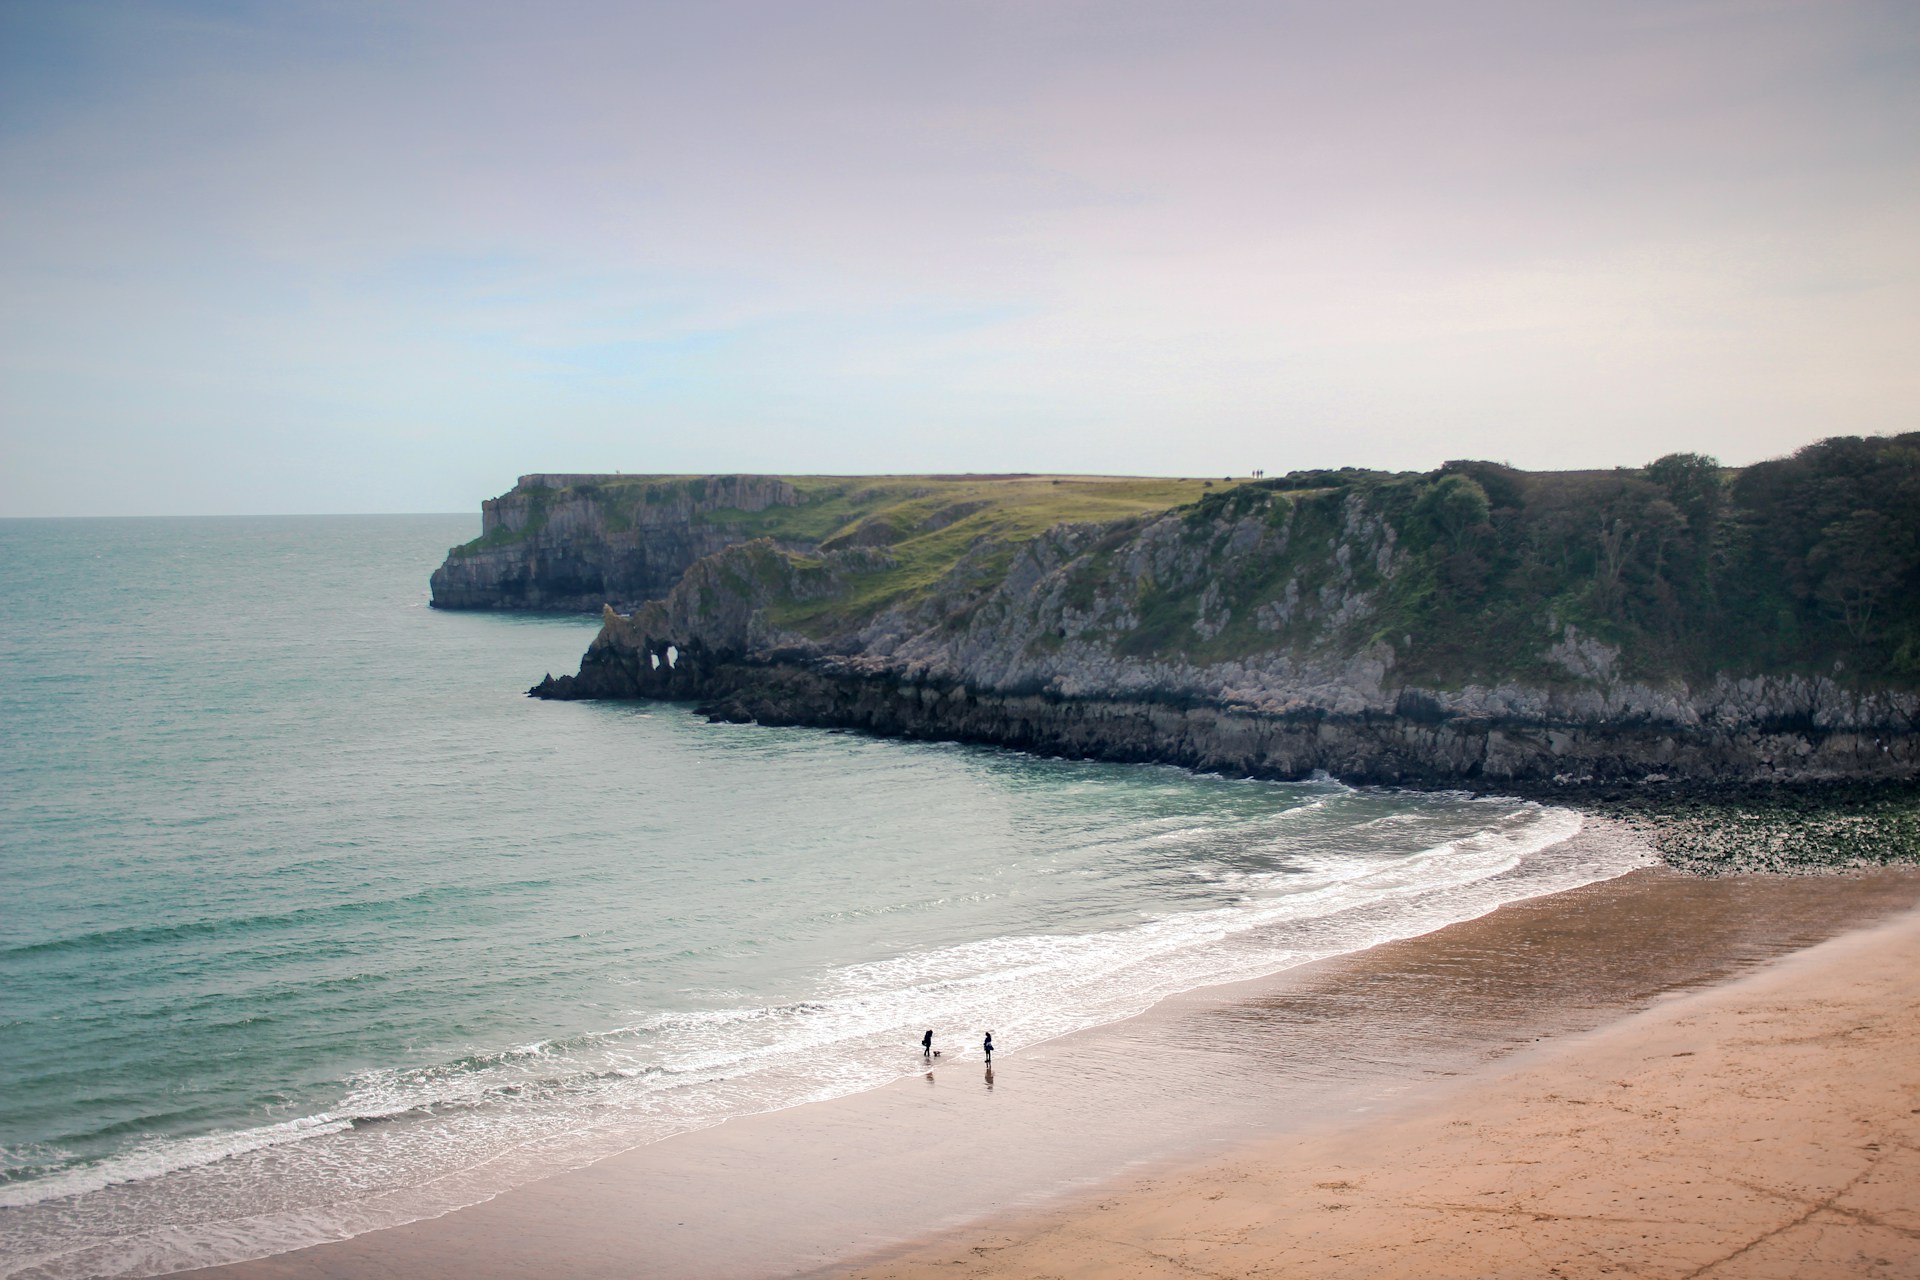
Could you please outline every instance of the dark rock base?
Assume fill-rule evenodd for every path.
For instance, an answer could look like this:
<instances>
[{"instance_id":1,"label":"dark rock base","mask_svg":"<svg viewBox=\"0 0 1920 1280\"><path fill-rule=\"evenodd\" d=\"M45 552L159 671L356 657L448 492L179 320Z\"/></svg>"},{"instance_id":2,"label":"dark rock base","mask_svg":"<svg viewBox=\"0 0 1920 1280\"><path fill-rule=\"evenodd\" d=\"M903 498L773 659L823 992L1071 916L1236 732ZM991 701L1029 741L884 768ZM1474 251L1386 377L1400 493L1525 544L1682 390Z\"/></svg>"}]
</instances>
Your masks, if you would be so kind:
<instances>
[{"instance_id":1,"label":"dark rock base","mask_svg":"<svg viewBox=\"0 0 1920 1280\"><path fill-rule=\"evenodd\" d=\"M1920 738L1818 730L1728 732L1645 723L1563 725L1397 716L1280 715L1206 702L1128 698L1066 698L1041 692L978 691L955 683L906 679L894 671L803 657L756 662L692 651L638 652L603 646L588 651L578 676L547 677L529 693L546 699L649 698L691 701L716 720L853 729L883 736L982 743L1075 759L1161 763L1243 776L1292 781L1323 773L1349 783L1581 793L1620 784L1717 784L1836 779L1910 779L1920 773Z\"/></svg>"}]
</instances>

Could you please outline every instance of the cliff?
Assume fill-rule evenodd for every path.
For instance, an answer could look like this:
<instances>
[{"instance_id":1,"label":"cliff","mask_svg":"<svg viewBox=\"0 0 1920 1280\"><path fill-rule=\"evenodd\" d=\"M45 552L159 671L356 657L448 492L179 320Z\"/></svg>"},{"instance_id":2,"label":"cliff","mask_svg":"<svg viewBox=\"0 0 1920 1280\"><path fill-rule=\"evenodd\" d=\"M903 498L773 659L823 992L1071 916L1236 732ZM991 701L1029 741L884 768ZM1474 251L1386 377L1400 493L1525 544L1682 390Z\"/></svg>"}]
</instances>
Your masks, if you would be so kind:
<instances>
[{"instance_id":1,"label":"cliff","mask_svg":"<svg viewBox=\"0 0 1920 1280\"><path fill-rule=\"evenodd\" d=\"M1528 474L1484 463L1454 463L1434 473L1312 472L1211 490L1170 509L1007 532L985 510L941 526L856 523L803 552L767 539L738 543L694 563L666 596L624 615L610 609L578 675L542 681L540 697L683 697L724 718L988 742L1071 756L1160 761L1279 778L1323 770L1348 780L1431 784L1913 777L1920 748L1920 436L1823 442L1790 458L1735 472L1688 454L1617 472Z\"/></svg>"},{"instance_id":2,"label":"cliff","mask_svg":"<svg viewBox=\"0 0 1920 1280\"><path fill-rule=\"evenodd\" d=\"M532 474L520 477L514 490L482 504L482 537L452 550L430 579L433 606L448 609L519 609L594 613L608 602L627 607L665 595L694 562L758 534L738 518L797 502L791 483L759 476L661 477Z\"/></svg>"},{"instance_id":3,"label":"cliff","mask_svg":"<svg viewBox=\"0 0 1920 1280\"><path fill-rule=\"evenodd\" d=\"M482 536L452 550L431 579L432 603L439 608L599 612L605 603L624 610L665 596L695 562L758 537L800 553L904 544L914 572L936 573L976 541L1012 546L1063 519L1111 520L1168 508L1201 496L1213 482L1194 480L996 475L874 477L656 476L534 474L522 476L513 491L482 503Z\"/></svg>"}]
</instances>

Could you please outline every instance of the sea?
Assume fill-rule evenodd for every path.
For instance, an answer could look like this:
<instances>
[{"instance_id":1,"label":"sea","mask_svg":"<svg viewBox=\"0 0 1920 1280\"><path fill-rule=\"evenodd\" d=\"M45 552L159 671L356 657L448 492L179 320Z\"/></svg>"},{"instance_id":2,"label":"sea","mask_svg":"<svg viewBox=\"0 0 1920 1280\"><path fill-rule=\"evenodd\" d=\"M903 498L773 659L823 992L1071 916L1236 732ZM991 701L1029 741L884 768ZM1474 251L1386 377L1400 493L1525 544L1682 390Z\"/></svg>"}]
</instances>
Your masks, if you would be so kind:
<instances>
[{"instance_id":1,"label":"sea","mask_svg":"<svg viewBox=\"0 0 1920 1280\"><path fill-rule=\"evenodd\" d=\"M1643 855L1572 837L1578 814L1519 800L1199 775L1168 767L1059 761L998 749L708 722L684 704L536 702L524 694L544 673L571 671L598 624L589 618L432 610L426 580L448 547L477 532L472 515L0 521L0 1277L142 1276L270 1254L444 1213L545 1175L737 1117L870 1090L919 1070L924 1030L949 1062L977 1059L987 1029L1004 1061L1055 1037L1135 1016L1173 993L1261 976L1481 915L1505 903L1620 875Z\"/></svg>"}]
</instances>

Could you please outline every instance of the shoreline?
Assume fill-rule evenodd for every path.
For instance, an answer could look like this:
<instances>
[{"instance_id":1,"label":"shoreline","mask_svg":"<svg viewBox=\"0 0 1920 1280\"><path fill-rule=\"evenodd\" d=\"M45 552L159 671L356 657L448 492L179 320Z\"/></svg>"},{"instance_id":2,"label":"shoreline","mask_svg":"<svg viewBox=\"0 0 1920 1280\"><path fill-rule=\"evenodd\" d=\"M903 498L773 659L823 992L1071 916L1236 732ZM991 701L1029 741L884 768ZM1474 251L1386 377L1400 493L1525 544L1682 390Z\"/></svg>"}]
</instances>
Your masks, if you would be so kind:
<instances>
[{"instance_id":1,"label":"shoreline","mask_svg":"<svg viewBox=\"0 0 1920 1280\"><path fill-rule=\"evenodd\" d=\"M1834 877L1695 877L1651 868L1566 892L1512 903L1471 921L1239 984L1185 992L1136 1017L999 1057L996 1081L966 1060L868 1092L744 1118L659 1142L513 1190L451 1214L258 1260L181 1274L241 1280L304 1276L443 1275L782 1275L839 1268L962 1225L1029 1210L1142 1165L1189 1165L1243 1144L1250 1133L1294 1133L1483 1069L1542 1040L1556 1042L1630 1016L1674 990L1722 983L1755 966L1920 903L1920 872L1898 870Z\"/></svg>"},{"instance_id":2,"label":"shoreline","mask_svg":"<svg viewBox=\"0 0 1920 1280\"><path fill-rule=\"evenodd\" d=\"M1909 1275L1920 1260L1920 909L1912 909L1583 1033L1548 1042L1504 1067L1449 1081L1409 1103L1307 1135L1256 1138L1227 1156L1114 1179L1036 1212L1000 1216L823 1272L851 1280L916 1280L920 1277L1306 1275L1333 1280L1346 1277L1723 1276Z\"/></svg>"}]
</instances>

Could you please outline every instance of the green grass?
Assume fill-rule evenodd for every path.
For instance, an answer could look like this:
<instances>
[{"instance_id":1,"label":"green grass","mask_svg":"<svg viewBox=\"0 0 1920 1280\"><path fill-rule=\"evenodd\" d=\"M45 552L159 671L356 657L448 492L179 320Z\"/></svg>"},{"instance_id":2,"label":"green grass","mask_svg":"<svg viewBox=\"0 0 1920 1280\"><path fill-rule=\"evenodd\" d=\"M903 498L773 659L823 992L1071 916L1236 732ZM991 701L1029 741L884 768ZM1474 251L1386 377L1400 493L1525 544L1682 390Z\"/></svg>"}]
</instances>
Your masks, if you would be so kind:
<instances>
[{"instance_id":1,"label":"green grass","mask_svg":"<svg viewBox=\"0 0 1920 1280\"><path fill-rule=\"evenodd\" d=\"M695 513L697 523L725 528L744 539L769 538L797 555L795 567L807 568L809 553L861 547L881 549L874 568L844 574L846 590L832 599L781 599L768 610L774 622L800 631L823 632L869 617L887 607L909 604L940 586L952 587L954 570L965 561L970 581L984 586L1003 574L1019 546L1060 523L1108 523L1167 511L1197 500L1219 483L1211 480L1060 475L955 476L905 475L901 476L783 476L799 498L798 504L752 511L718 508ZM523 530L497 530L451 551L455 557L517 543L539 533L551 505L571 499L591 498L610 532L632 529L646 507L704 497L709 476L634 475L561 490L535 488L525 492L533 509Z\"/></svg>"},{"instance_id":2,"label":"green grass","mask_svg":"<svg viewBox=\"0 0 1920 1280\"><path fill-rule=\"evenodd\" d=\"M850 576L846 593L829 600L783 602L768 610L772 622L804 632L823 633L964 584L953 576L964 564L967 583L985 587L1003 575L1022 545L1061 523L1107 523L1165 512L1204 494L1206 481L1067 476L1035 476L1004 478L928 477L796 478L792 481L808 500L802 507L737 514L743 527L778 540L804 541L826 549L855 546L885 548L888 564ZM715 512L708 518L733 524L736 513Z\"/></svg>"},{"instance_id":3,"label":"green grass","mask_svg":"<svg viewBox=\"0 0 1920 1280\"><path fill-rule=\"evenodd\" d=\"M930 522L947 523L942 517L986 514L993 529L1024 538L1063 521L1103 521L1176 507L1200 497L1213 481L1122 477L1056 476L781 476L802 499L797 506L774 506L754 513L724 508L697 513L695 520L799 545L819 545L854 536L863 526L890 526L892 532L868 545L885 545L912 538ZM562 490L535 488L524 492L537 509L569 497L591 497L607 517L630 525L639 508L686 497L703 499L709 476L635 475ZM522 533L500 533L466 544L468 548L513 542L534 531L537 525Z\"/></svg>"}]
</instances>

